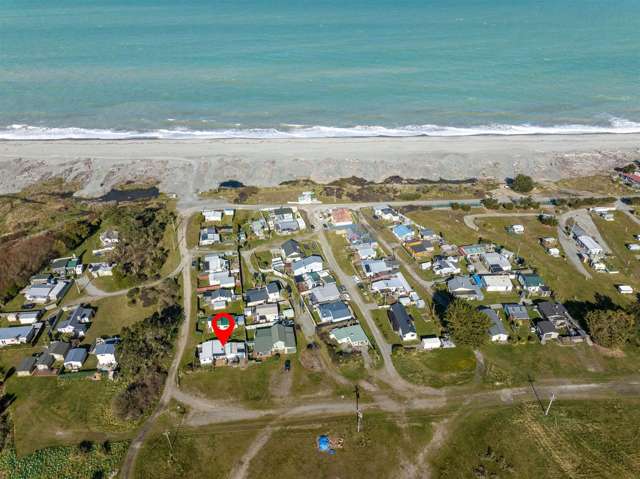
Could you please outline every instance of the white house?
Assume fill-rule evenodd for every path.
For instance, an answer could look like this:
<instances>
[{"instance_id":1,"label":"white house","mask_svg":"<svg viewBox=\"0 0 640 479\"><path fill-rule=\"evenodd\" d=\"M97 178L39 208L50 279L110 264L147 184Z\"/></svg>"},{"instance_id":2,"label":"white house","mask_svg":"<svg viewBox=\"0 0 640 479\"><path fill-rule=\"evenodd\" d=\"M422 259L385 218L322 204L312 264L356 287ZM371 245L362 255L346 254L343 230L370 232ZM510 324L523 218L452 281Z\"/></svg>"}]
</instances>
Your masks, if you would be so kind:
<instances>
[{"instance_id":1,"label":"white house","mask_svg":"<svg viewBox=\"0 0 640 479\"><path fill-rule=\"evenodd\" d=\"M0 346L3 346L19 344L25 344L33 339L36 330L34 325L30 325L27 326L0 328Z\"/></svg>"},{"instance_id":2,"label":"white house","mask_svg":"<svg viewBox=\"0 0 640 479\"><path fill-rule=\"evenodd\" d=\"M340 293L335 283L329 283L324 285L316 287L310 290L310 296L312 304L318 304L333 301L340 299Z\"/></svg>"},{"instance_id":3,"label":"white house","mask_svg":"<svg viewBox=\"0 0 640 479\"><path fill-rule=\"evenodd\" d=\"M204 257L203 261L204 265L204 271L209 272L207 273L214 272L229 271L229 261L225 259L222 255L211 254Z\"/></svg>"},{"instance_id":4,"label":"white house","mask_svg":"<svg viewBox=\"0 0 640 479\"><path fill-rule=\"evenodd\" d=\"M58 281L52 284L38 284L30 286L25 293L25 298L30 301L41 304L53 301L57 301L63 297L67 290L70 283L67 281Z\"/></svg>"},{"instance_id":5,"label":"white house","mask_svg":"<svg viewBox=\"0 0 640 479\"><path fill-rule=\"evenodd\" d=\"M223 216L223 211L219 210L203 210L202 213L204 218L206 222L217 222L222 220Z\"/></svg>"},{"instance_id":6,"label":"white house","mask_svg":"<svg viewBox=\"0 0 640 479\"><path fill-rule=\"evenodd\" d=\"M481 253L481 259L485 266L492 272L511 271L512 267L509 260L501 254L493 252Z\"/></svg>"},{"instance_id":7,"label":"white house","mask_svg":"<svg viewBox=\"0 0 640 479\"><path fill-rule=\"evenodd\" d=\"M506 342L509 337L505 328L497 313L493 310L489 308L481 308L480 311L490 318L491 322L488 333L490 337L492 342Z\"/></svg>"},{"instance_id":8,"label":"white house","mask_svg":"<svg viewBox=\"0 0 640 479\"><path fill-rule=\"evenodd\" d=\"M117 338L103 339L96 339L96 345L92 353L96 355L98 364L97 365L97 369L105 371L110 371L117 368L116 351L116 346L119 341Z\"/></svg>"},{"instance_id":9,"label":"white house","mask_svg":"<svg viewBox=\"0 0 640 479\"><path fill-rule=\"evenodd\" d=\"M437 259L433 264L432 269L434 273L439 276L446 276L460 274L461 270L455 263L449 260L441 259Z\"/></svg>"},{"instance_id":10,"label":"white house","mask_svg":"<svg viewBox=\"0 0 640 479\"><path fill-rule=\"evenodd\" d=\"M249 310L250 315L254 318L254 323L273 323L279 319L279 309L277 303L267 303L258 305Z\"/></svg>"},{"instance_id":11,"label":"white house","mask_svg":"<svg viewBox=\"0 0 640 479\"><path fill-rule=\"evenodd\" d=\"M225 208L223 211L223 213L225 217L228 216L233 217L235 213L235 209L231 208Z\"/></svg>"},{"instance_id":12,"label":"white house","mask_svg":"<svg viewBox=\"0 0 640 479\"><path fill-rule=\"evenodd\" d=\"M236 282L235 278L226 271L222 271L218 272L210 272L208 276L209 286L218 286L221 288L235 288Z\"/></svg>"},{"instance_id":13,"label":"white house","mask_svg":"<svg viewBox=\"0 0 640 479\"><path fill-rule=\"evenodd\" d=\"M341 345L348 345L352 347L363 347L369 345L369 341L364 331L358 323L357 325L342 327L333 329L330 334L330 338L334 340Z\"/></svg>"},{"instance_id":14,"label":"white house","mask_svg":"<svg viewBox=\"0 0 640 479\"><path fill-rule=\"evenodd\" d=\"M90 263L88 266L88 270L91 275L95 278L100 277L109 277L113 276L113 270L115 266L115 263L109 263L103 262L101 263Z\"/></svg>"},{"instance_id":15,"label":"white house","mask_svg":"<svg viewBox=\"0 0 640 479\"><path fill-rule=\"evenodd\" d=\"M214 227L208 227L200 230L199 241L199 246L209 246L220 242L221 238Z\"/></svg>"},{"instance_id":16,"label":"white house","mask_svg":"<svg viewBox=\"0 0 640 479\"><path fill-rule=\"evenodd\" d=\"M387 205L379 205L374 208L374 215L377 217L387 221L399 222L401 220L401 216L393 209Z\"/></svg>"},{"instance_id":17,"label":"white house","mask_svg":"<svg viewBox=\"0 0 640 479\"><path fill-rule=\"evenodd\" d=\"M511 292L513 289L513 283L507 275L483 275L481 277L487 292L503 292L501 293Z\"/></svg>"},{"instance_id":18,"label":"white house","mask_svg":"<svg viewBox=\"0 0 640 479\"><path fill-rule=\"evenodd\" d=\"M202 343L197 346L197 350L199 361L201 365L210 365L214 363L214 361L224 359L230 362L237 362L247 357L247 353L246 342L230 341L223 346L219 340L215 339Z\"/></svg>"},{"instance_id":19,"label":"white house","mask_svg":"<svg viewBox=\"0 0 640 479\"><path fill-rule=\"evenodd\" d=\"M372 291L383 292L388 291L407 294L411 292L412 288L406 280L401 272L398 272L391 276L390 278L373 282L371 286Z\"/></svg>"},{"instance_id":20,"label":"white house","mask_svg":"<svg viewBox=\"0 0 640 479\"><path fill-rule=\"evenodd\" d=\"M294 261L291 265L292 275L297 276L307 273L315 272L319 272L323 270L323 258L317 255L312 255L297 261Z\"/></svg>"},{"instance_id":21,"label":"white house","mask_svg":"<svg viewBox=\"0 0 640 479\"><path fill-rule=\"evenodd\" d=\"M355 247L356 252L360 260L376 259L377 252L371 244L367 243L365 244L360 244Z\"/></svg>"}]
</instances>

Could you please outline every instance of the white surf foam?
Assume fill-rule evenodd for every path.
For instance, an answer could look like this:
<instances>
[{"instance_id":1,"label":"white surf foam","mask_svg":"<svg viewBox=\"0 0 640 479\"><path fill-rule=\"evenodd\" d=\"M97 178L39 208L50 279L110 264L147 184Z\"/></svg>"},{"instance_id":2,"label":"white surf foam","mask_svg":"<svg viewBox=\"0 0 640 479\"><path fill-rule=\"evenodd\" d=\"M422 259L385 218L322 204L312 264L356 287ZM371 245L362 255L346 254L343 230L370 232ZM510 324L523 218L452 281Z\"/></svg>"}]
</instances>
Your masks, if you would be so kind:
<instances>
[{"instance_id":1,"label":"white surf foam","mask_svg":"<svg viewBox=\"0 0 640 479\"><path fill-rule=\"evenodd\" d=\"M148 131L125 131L105 129L65 128L53 128L15 124L0 129L0 140L48 140L71 139L96 139L115 140L138 139L274 139L320 138L386 137L415 137L422 136L445 137L489 135L509 136L514 135L537 135L548 134L553 135L586 134L619 134L640 133L640 123L618 118L611 118L608 125L587 125L573 124L549 126L540 126L527 124L517 125L494 124L485 126L469 127L453 127L433 125L412 125L396 128L377 126L334 127L320 126L284 125L279 129L274 128L262 129L245 129L239 128L212 130L194 130L182 128L152 130Z\"/></svg>"}]
</instances>

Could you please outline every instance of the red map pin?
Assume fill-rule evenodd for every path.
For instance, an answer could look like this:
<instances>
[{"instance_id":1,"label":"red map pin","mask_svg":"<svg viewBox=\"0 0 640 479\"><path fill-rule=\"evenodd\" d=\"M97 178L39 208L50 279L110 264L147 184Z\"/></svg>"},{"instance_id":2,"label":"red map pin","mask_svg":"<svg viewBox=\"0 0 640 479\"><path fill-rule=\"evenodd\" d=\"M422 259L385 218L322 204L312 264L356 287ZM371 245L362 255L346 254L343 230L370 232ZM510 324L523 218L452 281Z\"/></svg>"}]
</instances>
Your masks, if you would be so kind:
<instances>
[{"instance_id":1,"label":"red map pin","mask_svg":"<svg viewBox=\"0 0 640 479\"><path fill-rule=\"evenodd\" d=\"M235 322L233 317L231 314L224 312L216 314L212 319L211 324L212 328L216 336L223 346L225 345L228 340L231 336L235 327Z\"/></svg>"}]
</instances>

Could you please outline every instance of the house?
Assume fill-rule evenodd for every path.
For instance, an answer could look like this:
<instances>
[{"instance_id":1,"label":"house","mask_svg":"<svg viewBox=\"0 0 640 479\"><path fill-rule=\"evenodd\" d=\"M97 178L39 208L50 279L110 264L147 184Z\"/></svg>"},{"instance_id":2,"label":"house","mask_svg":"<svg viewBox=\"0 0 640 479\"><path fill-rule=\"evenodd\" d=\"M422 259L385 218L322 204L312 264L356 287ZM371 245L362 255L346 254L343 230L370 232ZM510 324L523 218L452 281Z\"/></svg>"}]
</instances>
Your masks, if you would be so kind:
<instances>
[{"instance_id":1,"label":"house","mask_svg":"<svg viewBox=\"0 0 640 479\"><path fill-rule=\"evenodd\" d=\"M336 300L338 301L333 301L319 304L317 309L322 323L332 322L332 323L349 320L353 317L348 305L342 301Z\"/></svg>"},{"instance_id":2,"label":"house","mask_svg":"<svg viewBox=\"0 0 640 479\"><path fill-rule=\"evenodd\" d=\"M420 231L420 237L424 240L431 242L437 241L440 240L440 236L433 230L429 228L421 228Z\"/></svg>"},{"instance_id":3,"label":"house","mask_svg":"<svg viewBox=\"0 0 640 479\"><path fill-rule=\"evenodd\" d=\"M119 234L117 230L108 229L100 234L99 237L100 242L103 247L113 246L119 242Z\"/></svg>"},{"instance_id":4,"label":"house","mask_svg":"<svg viewBox=\"0 0 640 479\"><path fill-rule=\"evenodd\" d=\"M479 311L489 317L491 321L491 325L489 328L488 333L490 337L492 342L505 342L508 340L509 336L504 326L497 313L493 309L487 308L480 308Z\"/></svg>"},{"instance_id":5,"label":"house","mask_svg":"<svg viewBox=\"0 0 640 479\"><path fill-rule=\"evenodd\" d=\"M55 361L54 357L45 352L38 356L36 360L35 367L37 371L50 371L54 365Z\"/></svg>"},{"instance_id":6,"label":"house","mask_svg":"<svg viewBox=\"0 0 640 479\"><path fill-rule=\"evenodd\" d=\"M576 238L576 242L586 255L587 254L590 258L598 258L604 256L604 250L595 239L590 236L586 235L581 235Z\"/></svg>"},{"instance_id":7,"label":"house","mask_svg":"<svg viewBox=\"0 0 640 479\"><path fill-rule=\"evenodd\" d=\"M29 342L34 338L36 331L35 325L27 325L29 326L12 327L0 328L0 347L11 345L22 344Z\"/></svg>"},{"instance_id":8,"label":"house","mask_svg":"<svg viewBox=\"0 0 640 479\"><path fill-rule=\"evenodd\" d=\"M257 237L261 239L265 238L265 231L268 226L264 218L260 217L250 223L251 230Z\"/></svg>"},{"instance_id":9,"label":"house","mask_svg":"<svg viewBox=\"0 0 640 479\"><path fill-rule=\"evenodd\" d=\"M103 262L101 263L90 263L88 266L88 270L91 275L95 278L100 277L109 277L113 276L113 270L115 266L115 263L109 263Z\"/></svg>"},{"instance_id":10,"label":"house","mask_svg":"<svg viewBox=\"0 0 640 479\"><path fill-rule=\"evenodd\" d=\"M483 287L485 288L487 292L503 292L501 293L511 292L513 289L513 284L508 275L482 275L481 279Z\"/></svg>"},{"instance_id":11,"label":"house","mask_svg":"<svg viewBox=\"0 0 640 479\"><path fill-rule=\"evenodd\" d=\"M283 234L295 232L301 229L300 225L295 216L295 213L293 209L288 207L280 207L282 208L277 208L271 211L271 215L276 232Z\"/></svg>"},{"instance_id":12,"label":"house","mask_svg":"<svg viewBox=\"0 0 640 479\"><path fill-rule=\"evenodd\" d=\"M323 270L323 258L317 255L312 255L297 261L294 261L291 265L292 274L296 277L305 273L318 272Z\"/></svg>"},{"instance_id":13,"label":"house","mask_svg":"<svg viewBox=\"0 0 640 479\"><path fill-rule=\"evenodd\" d=\"M468 259L478 257L487 252L487 245L483 244L473 244L471 245L465 245L460 247L459 250L460 255L464 256Z\"/></svg>"},{"instance_id":14,"label":"house","mask_svg":"<svg viewBox=\"0 0 640 479\"><path fill-rule=\"evenodd\" d=\"M221 239L220 235L214 227L207 227L200 230L199 241L199 246L209 246L218 243L220 243Z\"/></svg>"},{"instance_id":15,"label":"house","mask_svg":"<svg viewBox=\"0 0 640 479\"><path fill-rule=\"evenodd\" d=\"M509 226L508 230L510 233L517 234L524 234L525 230L525 229L524 225L520 224L514 224Z\"/></svg>"},{"instance_id":16,"label":"house","mask_svg":"<svg viewBox=\"0 0 640 479\"><path fill-rule=\"evenodd\" d=\"M20 311L13 313L8 313L6 318L10 321L17 321L23 325L33 324L38 321L44 312L44 310L32 310L28 311Z\"/></svg>"},{"instance_id":17,"label":"house","mask_svg":"<svg viewBox=\"0 0 640 479\"><path fill-rule=\"evenodd\" d=\"M36 361L36 357L30 356L22 359L16 369L16 376L21 377L30 376L35 369Z\"/></svg>"},{"instance_id":18,"label":"house","mask_svg":"<svg viewBox=\"0 0 640 479\"><path fill-rule=\"evenodd\" d=\"M302 258L302 254L300 246L298 242L290 238L281 245L281 254L283 259L287 262L299 261Z\"/></svg>"},{"instance_id":19,"label":"house","mask_svg":"<svg viewBox=\"0 0 640 479\"><path fill-rule=\"evenodd\" d=\"M438 349L442 347L442 341L437 337L424 337L426 338L422 338L422 342L421 344L423 349L426 350L431 350Z\"/></svg>"},{"instance_id":20,"label":"house","mask_svg":"<svg viewBox=\"0 0 640 479\"><path fill-rule=\"evenodd\" d=\"M116 347L119 342L119 338L111 338L107 339L98 339L92 353L96 355L97 361L97 369L105 371L111 371L116 369L118 364L116 358Z\"/></svg>"},{"instance_id":21,"label":"house","mask_svg":"<svg viewBox=\"0 0 640 479\"><path fill-rule=\"evenodd\" d=\"M29 301L40 304L43 304L49 302L56 302L62 298L67 291L70 284L68 281L56 281L55 283L45 284L38 284L30 286L25 292L25 298Z\"/></svg>"},{"instance_id":22,"label":"house","mask_svg":"<svg viewBox=\"0 0 640 479\"><path fill-rule=\"evenodd\" d=\"M372 291L377 292L386 292L384 291L392 292L400 294L408 294L413 290L409 284L406 280L401 272L398 272L389 277L389 278L373 282L371 286Z\"/></svg>"},{"instance_id":23,"label":"house","mask_svg":"<svg viewBox=\"0 0 640 479\"><path fill-rule=\"evenodd\" d=\"M262 287L263 288L256 288L248 290L245 294L245 301L247 307L251 307L267 303L269 298L266 288Z\"/></svg>"},{"instance_id":24,"label":"house","mask_svg":"<svg viewBox=\"0 0 640 479\"><path fill-rule=\"evenodd\" d=\"M480 287L472 281L471 277L467 276L456 276L447 281L447 289L450 294L457 298L472 300L483 300L484 296L480 289Z\"/></svg>"},{"instance_id":25,"label":"house","mask_svg":"<svg viewBox=\"0 0 640 479\"><path fill-rule=\"evenodd\" d=\"M220 288L212 291L206 291L203 296L204 300L209 302L214 310L217 310L225 308L229 302L235 301L235 295L233 290Z\"/></svg>"},{"instance_id":26,"label":"house","mask_svg":"<svg viewBox=\"0 0 640 479\"><path fill-rule=\"evenodd\" d=\"M511 271L512 267L509 260L501 254L493 252L489 252L480 254L480 258L482 262L487 268L491 273L495 273L506 272Z\"/></svg>"},{"instance_id":27,"label":"house","mask_svg":"<svg viewBox=\"0 0 640 479\"><path fill-rule=\"evenodd\" d=\"M55 279L53 275L49 273L44 273L42 274L37 274L30 277L29 282L31 285L35 285L38 284L38 285L49 284L55 283Z\"/></svg>"},{"instance_id":28,"label":"house","mask_svg":"<svg viewBox=\"0 0 640 479\"><path fill-rule=\"evenodd\" d=\"M539 275L535 274L518 274L518 280L524 290L532 294L548 295L550 292Z\"/></svg>"},{"instance_id":29,"label":"house","mask_svg":"<svg viewBox=\"0 0 640 479\"><path fill-rule=\"evenodd\" d=\"M217 222L222 220L223 216L223 211L217 210L203 210L202 212L205 222Z\"/></svg>"},{"instance_id":30,"label":"house","mask_svg":"<svg viewBox=\"0 0 640 479\"><path fill-rule=\"evenodd\" d=\"M573 319L565 307L559 303L548 301L547 301L536 304L537 308L540 314L544 319L553 323L557 327L562 327L573 323Z\"/></svg>"},{"instance_id":31,"label":"house","mask_svg":"<svg viewBox=\"0 0 640 479\"><path fill-rule=\"evenodd\" d=\"M54 341L49 344L46 350L46 352L53 356L56 361L63 361L65 357L71 348L71 344L67 342L61 341Z\"/></svg>"},{"instance_id":32,"label":"house","mask_svg":"<svg viewBox=\"0 0 640 479\"><path fill-rule=\"evenodd\" d=\"M256 306L249 310L250 315L253 319L253 323L271 323L277 321L279 318L279 309L277 303L264 303Z\"/></svg>"},{"instance_id":33,"label":"house","mask_svg":"<svg viewBox=\"0 0 640 479\"><path fill-rule=\"evenodd\" d=\"M64 360L64 366L65 370L76 371L81 369L87 357L87 353L86 349L82 348L74 348L69 351L66 356Z\"/></svg>"},{"instance_id":34,"label":"house","mask_svg":"<svg viewBox=\"0 0 640 479\"><path fill-rule=\"evenodd\" d=\"M313 288L310 292L310 299L313 304L317 304L329 302L334 301L340 299L340 293L335 283L327 283L327 284Z\"/></svg>"},{"instance_id":35,"label":"house","mask_svg":"<svg viewBox=\"0 0 640 479\"><path fill-rule=\"evenodd\" d=\"M229 216L229 217L233 218L235 213L235 209L231 208L224 208L223 213L225 217Z\"/></svg>"},{"instance_id":36,"label":"house","mask_svg":"<svg viewBox=\"0 0 640 479\"><path fill-rule=\"evenodd\" d=\"M353 224L353 220L352 215L350 210L346 208L335 208L331 210L331 220L334 226L344 226Z\"/></svg>"},{"instance_id":37,"label":"house","mask_svg":"<svg viewBox=\"0 0 640 479\"><path fill-rule=\"evenodd\" d=\"M223 346L219 340L215 339L202 343L197 346L197 352L199 361L201 365L210 365L218 361L223 360L229 363L236 363L247 358L247 348L245 342L235 341L229 341Z\"/></svg>"},{"instance_id":38,"label":"house","mask_svg":"<svg viewBox=\"0 0 640 479\"><path fill-rule=\"evenodd\" d=\"M434 252L434 248L431 242L424 240L418 241L413 241L405 243L405 247L412 257L418 260L428 257Z\"/></svg>"},{"instance_id":39,"label":"house","mask_svg":"<svg viewBox=\"0 0 640 479\"><path fill-rule=\"evenodd\" d=\"M311 204L320 202L315 198L315 193L312 191L305 191L300 194L298 198L298 203L303 204Z\"/></svg>"},{"instance_id":40,"label":"house","mask_svg":"<svg viewBox=\"0 0 640 479\"><path fill-rule=\"evenodd\" d=\"M211 254L205 256L203 260L204 266L204 271L209 273L210 272L214 272L229 271L229 261L224 258L224 256L216 254Z\"/></svg>"},{"instance_id":41,"label":"house","mask_svg":"<svg viewBox=\"0 0 640 479\"><path fill-rule=\"evenodd\" d=\"M409 225L405 224L401 224L392 228L393 234L402 242L410 240L414 235L414 231Z\"/></svg>"},{"instance_id":42,"label":"house","mask_svg":"<svg viewBox=\"0 0 640 479\"><path fill-rule=\"evenodd\" d=\"M366 277L373 277L377 275L385 273L390 272L394 269L391 264L384 260L378 260L372 259L370 260L365 260L361 262L362 269Z\"/></svg>"},{"instance_id":43,"label":"house","mask_svg":"<svg viewBox=\"0 0 640 479\"><path fill-rule=\"evenodd\" d=\"M374 208L374 216L383 220L387 221L398 222L401 220L401 216L393 209L387 205L379 205Z\"/></svg>"},{"instance_id":44,"label":"house","mask_svg":"<svg viewBox=\"0 0 640 479\"><path fill-rule=\"evenodd\" d=\"M78 304L71 312L68 319L61 321L56 330L60 333L67 334L77 337L84 337L94 314L94 310L89 308L85 308Z\"/></svg>"},{"instance_id":45,"label":"house","mask_svg":"<svg viewBox=\"0 0 640 479\"><path fill-rule=\"evenodd\" d=\"M515 324L520 325L530 322L530 318L528 310L525 305L515 304L504 304L503 308L508 319Z\"/></svg>"},{"instance_id":46,"label":"house","mask_svg":"<svg viewBox=\"0 0 640 479\"><path fill-rule=\"evenodd\" d=\"M440 258L433 262L432 269L434 273L439 276L446 276L458 274L462 271L453 261L445 259Z\"/></svg>"},{"instance_id":47,"label":"house","mask_svg":"<svg viewBox=\"0 0 640 479\"><path fill-rule=\"evenodd\" d=\"M627 185L636 188L640 188L640 175L636 173L621 173L620 176L623 182Z\"/></svg>"},{"instance_id":48,"label":"house","mask_svg":"<svg viewBox=\"0 0 640 479\"><path fill-rule=\"evenodd\" d=\"M404 341L410 341L417 340L418 338L413 322L411 318L404 307L401 303L394 303L390 308L388 312L388 316L393 329L400 337Z\"/></svg>"},{"instance_id":49,"label":"house","mask_svg":"<svg viewBox=\"0 0 640 479\"><path fill-rule=\"evenodd\" d=\"M353 348L364 347L368 347L370 343L364 331L360 325L356 323L356 325L336 328L331 331L329 337L340 345L347 345Z\"/></svg>"},{"instance_id":50,"label":"house","mask_svg":"<svg viewBox=\"0 0 640 479\"><path fill-rule=\"evenodd\" d=\"M256 330L254 345L254 353L258 358L267 357L277 353L284 354L292 354L296 352L296 345L295 332L293 326L286 326L280 323L278 323L266 328L260 328Z\"/></svg>"},{"instance_id":51,"label":"house","mask_svg":"<svg viewBox=\"0 0 640 479\"><path fill-rule=\"evenodd\" d=\"M364 243L356 246L355 249L357 255L360 260L376 259L377 255L377 252L373 245L369 243Z\"/></svg>"},{"instance_id":52,"label":"house","mask_svg":"<svg viewBox=\"0 0 640 479\"><path fill-rule=\"evenodd\" d=\"M542 320L537 322L535 326L536 331L540 339L543 344L547 341L557 339L559 336L559 334L552 322L546 320Z\"/></svg>"},{"instance_id":53,"label":"house","mask_svg":"<svg viewBox=\"0 0 640 479\"><path fill-rule=\"evenodd\" d=\"M210 272L208 275L208 281L210 286L218 286L221 288L233 289L236 285L236 281L235 277L231 275L228 271L221 271L219 272Z\"/></svg>"}]
</instances>

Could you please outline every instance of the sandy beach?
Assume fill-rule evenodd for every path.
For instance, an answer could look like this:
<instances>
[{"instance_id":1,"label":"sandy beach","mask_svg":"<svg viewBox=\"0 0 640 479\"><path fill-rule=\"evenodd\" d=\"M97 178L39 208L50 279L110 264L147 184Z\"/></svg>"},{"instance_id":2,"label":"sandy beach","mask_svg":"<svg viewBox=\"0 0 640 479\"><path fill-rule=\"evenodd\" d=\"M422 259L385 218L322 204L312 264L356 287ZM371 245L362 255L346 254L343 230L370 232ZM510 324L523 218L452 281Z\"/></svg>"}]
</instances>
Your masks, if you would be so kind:
<instances>
[{"instance_id":1,"label":"sandy beach","mask_svg":"<svg viewBox=\"0 0 640 479\"><path fill-rule=\"evenodd\" d=\"M517 173L529 174L540 180L554 180L566 177L608 172L612 168L640 158L640 134L605 134L601 135L550 135L390 138L267 140L116 140L0 141L0 194L16 192L28 185L43 179L55 177L81 181L83 185L82 196L98 196L123 181L156 179L161 190L187 197L215 187L223 180L235 179L251 185L275 185L285 180L310 177L315 181L324 182L353 175L378 180L391 176L458 179L473 177L493 177L501 180Z\"/></svg>"}]
</instances>

